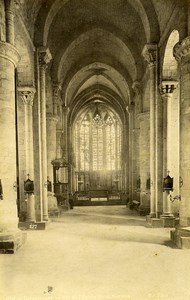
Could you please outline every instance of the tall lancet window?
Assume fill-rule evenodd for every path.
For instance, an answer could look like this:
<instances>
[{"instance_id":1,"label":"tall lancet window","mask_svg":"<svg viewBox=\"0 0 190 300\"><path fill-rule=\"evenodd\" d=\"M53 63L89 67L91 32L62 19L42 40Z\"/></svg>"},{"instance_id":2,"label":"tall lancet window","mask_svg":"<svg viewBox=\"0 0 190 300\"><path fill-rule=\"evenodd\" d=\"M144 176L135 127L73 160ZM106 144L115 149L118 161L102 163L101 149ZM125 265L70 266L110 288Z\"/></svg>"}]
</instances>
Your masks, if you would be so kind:
<instances>
[{"instance_id":1,"label":"tall lancet window","mask_svg":"<svg viewBox=\"0 0 190 300\"><path fill-rule=\"evenodd\" d=\"M117 138L116 133L116 129L112 119L107 113L104 119L105 121L105 131L106 145L105 150L106 156L107 158L105 162L106 168L108 170L115 170L116 168L116 163L117 157L116 148Z\"/></svg>"},{"instance_id":2,"label":"tall lancet window","mask_svg":"<svg viewBox=\"0 0 190 300\"><path fill-rule=\"evenodd\" d=\"M79 134L80 134L79 139L79 153L78 157L80 157L80 169L86 171L90 170L89 169L90 159L90 155L89 151L90 151L89 147L90 141L89 139L90 135L90 120L89 115L86 115L83 119L81 123Z\"/></svg>"},{"instance_id":3,"label":"tall lancet window","mask_svg":"<svg viewBox=\"0 0 190 300\"><path fill-rule=\"evenodd\" d=\"M100 107L96 105L94 109L90 110L79 119L76 123L74 132L75 146L75 151L77 166L77 171L116 171L121 169L120 158L121 160L121 126L118 117L111 112L107 109Z\"/></svg>"}]
</instances>

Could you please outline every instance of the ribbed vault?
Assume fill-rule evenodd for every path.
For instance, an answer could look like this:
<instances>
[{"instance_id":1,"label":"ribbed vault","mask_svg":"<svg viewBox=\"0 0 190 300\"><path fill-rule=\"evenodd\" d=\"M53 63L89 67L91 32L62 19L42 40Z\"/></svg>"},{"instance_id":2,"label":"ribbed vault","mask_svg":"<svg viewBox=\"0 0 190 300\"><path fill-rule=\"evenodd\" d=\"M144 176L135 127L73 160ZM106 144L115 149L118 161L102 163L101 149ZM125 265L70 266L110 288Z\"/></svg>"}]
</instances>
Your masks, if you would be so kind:
<instances>
[{"instance_id":1,"label":"ribbed vault","mask_svg":"<svg viewBox=\"0 0 190 300\"><path fill-rule=\"evenodd\" d=\"M154 43L159 41L159 30L158 21L155 8L152 1L144 0L106 0L102 2L101 0L45 0L42 4L37 17L35 27L35 45L48 47L52 55L52 59L49 70L52 82L59 84L61 91L62 103L69 108L68 122L72 126L78 117L95 104L99 100L103 106L115 114L117 114L123 125L128 123L128 115L125 108L131 103L133 96L133 83L141 80L145 70L145 65L141 55L144 45L148 43Z\"/></svg>"}]
</instances>

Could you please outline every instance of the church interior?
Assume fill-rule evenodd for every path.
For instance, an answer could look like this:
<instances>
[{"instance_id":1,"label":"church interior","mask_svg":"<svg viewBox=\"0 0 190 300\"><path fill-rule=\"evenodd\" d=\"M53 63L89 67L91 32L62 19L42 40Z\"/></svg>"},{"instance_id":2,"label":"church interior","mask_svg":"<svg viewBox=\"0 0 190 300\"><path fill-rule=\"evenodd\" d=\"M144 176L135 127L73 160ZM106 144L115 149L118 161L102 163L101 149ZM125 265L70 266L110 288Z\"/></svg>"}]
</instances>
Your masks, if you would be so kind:
<instances>
[{"instance_id":1,"label":"church interior","mask_svg":"<svg viewBox=\"0 0 190 300\"><path fill-rule=\"evenodd\" d=\"M143 239L156 244L161 241L161 235L166 244L170 245L171 257L175 252L188 261L189 253L180 249L190 249L190 36L190 0L6 0L0 0L0 253L13 255L1 255L2 262L16 264L16 257L26 262L24 253L31 247L35 253L39 251L31 243L31 239L43 249L43 243L51 251L53 246L43 239L49 235L57 243L61 243L60 235L69 247L81 248L78 240L70 242L69 229L74 236L84 220L90 231L90 217L94 227L104 216L106 225L112 226L117 221L118 231L123 243L117 253L125 253L124 245L131 237L124 234L124 228L134 230L132 239L135 239L138 221ZM165 295L163 290L163 294L150 294L145 299L189 299L190 294L184 294L182 298ZM93 298L91 293L85 299L140 299L139 295L131 298L116 292L115 296ZM43 296L52 293L53 288L47 284L48 289ZM84 299L74 295L63 299ZM139 252L132 248L138 261ZM143 256L150 250L142 250ZM104 227L100 224L103 235ZM110 230L106 226L105 233Z\"/></svg>"}]
</instances>

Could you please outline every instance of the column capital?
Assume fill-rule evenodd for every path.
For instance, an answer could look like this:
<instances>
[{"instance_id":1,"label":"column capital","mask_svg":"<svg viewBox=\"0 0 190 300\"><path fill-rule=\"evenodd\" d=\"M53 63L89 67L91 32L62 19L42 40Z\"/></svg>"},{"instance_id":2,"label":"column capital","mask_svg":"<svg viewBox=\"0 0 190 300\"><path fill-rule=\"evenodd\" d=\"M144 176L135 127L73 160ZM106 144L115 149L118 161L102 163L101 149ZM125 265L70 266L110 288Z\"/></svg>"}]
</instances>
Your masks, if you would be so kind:
<instances>
[{"instance_id":1,"label":"column capital","mask_svg":"<svg viewBox=\"0 0 190 300\"><path fill-rule=\"evenodd\" d=\"M160 93L162 98L164 99L169 98L171 98L172 95L175 90L177 89L178 83L177 81L162 81L160 85L159 86Z\"/></svg>"},{"instance_id":2,"label":"column capital","mask_svg":"<svg viewBox=\"0 0 190 300\"><path fill-rule=\"evenodd\" d=\"M156 65L157 61L157 48L158 50L157 44L145 44L145 45L142 51L142 55L145 61L147 61L148 65L148 66L152 66Z\"/></svg>"},{"instance_id":3,"label":"column capital","mask_svg":"<svg viewBox=\"0 0 190 300\"><path fill-rule=\"evenodd\" d=\"M176 60L180 62L183 58L187 57L190 53L190 36L187 36L187 37L180 42L179 42L174 46L173 50L173 54Z\"/></svg>"},{"instance_id":4,"label":"column capital","mask_svg":"<svg viewBox=\"0 0 190 300\"><path fill-rule=\"evenodd\" d=\"M50 52L49 48L43 47L39 47L38 50L39 65L40 67L41 68L45 70L47 69L47 66L50 61L51 61L52 57L51 53Z\"/></svg>"},{"instance_id":5,"label":"column capital","mask_svg":"<svg viewBox=\"0 0 190 300\"><path fill-rule=\"evenodd\" d=\"M9 43L4 42L0 41L0 57L2 57L8 60L13 63L15 67L16 67L20 59L20 56L17 50L14 46Z\"/></svg>"},{"instance_id":6,"label":"column capital","mask_svg":"<svg viewBox=\"0 0 190 300\"><path fill-rule=\"evenodd\" d=\"M33 102L35 93L36 93L36 89L35 88L31 86L32 87L24 86L20 86L16 88L18 89L17 90L19 94L19 98L22 100L25 105L28 105L33 106Z\"/></svg>"}]
</instances>

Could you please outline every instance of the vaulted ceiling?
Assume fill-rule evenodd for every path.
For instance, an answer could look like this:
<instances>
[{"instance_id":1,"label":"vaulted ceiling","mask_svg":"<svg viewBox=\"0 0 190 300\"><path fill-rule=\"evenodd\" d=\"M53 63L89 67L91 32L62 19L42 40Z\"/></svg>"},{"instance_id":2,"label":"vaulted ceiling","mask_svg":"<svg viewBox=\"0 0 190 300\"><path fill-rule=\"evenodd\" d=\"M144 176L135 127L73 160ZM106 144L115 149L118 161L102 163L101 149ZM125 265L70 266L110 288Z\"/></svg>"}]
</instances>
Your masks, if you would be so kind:
<instances>
[{"instance_id":1,"label":"vaulted ceiling","mask_svg":"<svg viewBox=\"0 0 190 300\"><path fill-rule=\"evenodd\" d=\"M51 76L53 81L61 84L64 101L70 106L71 110L79 109L92 102L95 98L99 97L103 101L116 109L124 110L130 101L130 97L132 93L132 83L141 79L145 70L145 66L141 54L144 45L148 43L157 43L160 38L162 11L166 6L166 1L144 0L36 0L33 1L26 1L31 12L32 17L35 24L34 33L34 40L35 46L44 46L49 48L53 58L51 64ZM171 12L172 8L179 4L180 0L166 0ZM170 15L166 10L165 14L166 22Z\"/></svg>"}]
</instances>

